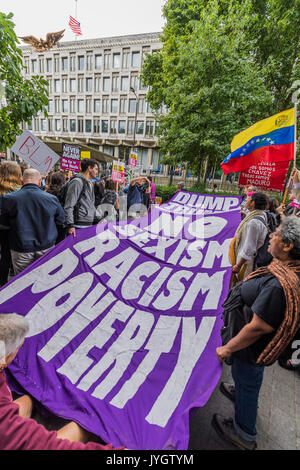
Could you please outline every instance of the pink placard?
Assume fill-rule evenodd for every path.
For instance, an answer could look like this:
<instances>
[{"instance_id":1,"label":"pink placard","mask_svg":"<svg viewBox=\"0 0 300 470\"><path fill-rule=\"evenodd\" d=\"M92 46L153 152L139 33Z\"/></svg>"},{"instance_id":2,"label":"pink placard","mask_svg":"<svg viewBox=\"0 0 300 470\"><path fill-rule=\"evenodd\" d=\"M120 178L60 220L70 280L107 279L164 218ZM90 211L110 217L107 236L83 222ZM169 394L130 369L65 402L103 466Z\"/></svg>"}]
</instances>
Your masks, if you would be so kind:
<instances>
[{"instance_id":1,"label":"pink placard","mask_svg":"<svg viewBox=\"0 0 300 470\"><path fill-rule=\"evenodd\" d=\"M65 170L70 171L80 172L80 160L75 160L64 157L61 157L61 170Z\"/></svg>"}]
</instances>

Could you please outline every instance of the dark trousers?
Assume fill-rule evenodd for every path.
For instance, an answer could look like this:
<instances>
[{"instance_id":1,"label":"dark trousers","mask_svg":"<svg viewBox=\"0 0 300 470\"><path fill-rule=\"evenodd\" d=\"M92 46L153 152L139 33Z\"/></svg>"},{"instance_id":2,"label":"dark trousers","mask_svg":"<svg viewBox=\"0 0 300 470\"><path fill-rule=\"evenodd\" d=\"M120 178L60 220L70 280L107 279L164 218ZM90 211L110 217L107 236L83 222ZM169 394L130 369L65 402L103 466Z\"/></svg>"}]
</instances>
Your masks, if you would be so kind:
<instances>
[{"instance_id":1,"label":"dark trousers","mask_svg":"<svg viewBox=\"0 0 300 470\"><path fill-rule=\"evenodd\" d=\"M8 277L11 264L12 264L10 251L9 244L9 231L7 230L0 230L0 247L1 252L0 267L0 286L1 286L5 285L8 281Z\"/></svg>"}]
</instances>

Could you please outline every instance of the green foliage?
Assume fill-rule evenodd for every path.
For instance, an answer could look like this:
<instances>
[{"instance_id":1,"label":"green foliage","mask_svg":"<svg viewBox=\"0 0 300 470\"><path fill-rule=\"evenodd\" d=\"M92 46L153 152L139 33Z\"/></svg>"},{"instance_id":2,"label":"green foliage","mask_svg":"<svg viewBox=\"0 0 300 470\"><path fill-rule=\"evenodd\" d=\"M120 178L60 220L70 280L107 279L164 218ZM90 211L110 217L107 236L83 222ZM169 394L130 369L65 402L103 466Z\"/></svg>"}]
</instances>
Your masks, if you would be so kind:
<instances>
[{"instance_id":1,"label":"green foliage","mask_svg":"<svg viewBox=\"0 0 300 470\"><path fill-rule=\"evenodd\" d=\"M34 76L31 80L27 80L22 77L22 71L23 67L22 60L22 51L17 47L18 39L14 31L14 23L10 20L13 16L12 13L6 15L0 12L0 81L5 84L5 91L6 105L0 109L0 150L4 150L12 144L21 132L20 123L23 121L29 122L40 111L47 115L48 94L47 83L42 77Z\"/></svg>"},{"instance_id":2,"label":"green foliage","mask_svg":"<svg viewBox=\"0 0 300 470\"><path fill-rule=\"evenodd\" d=\"M155 192L157 197L162 197L162 202L164 203L170 200L177 190L177 186L157 185L156 186L156 190Z\"/></svg>"}]
</instances>

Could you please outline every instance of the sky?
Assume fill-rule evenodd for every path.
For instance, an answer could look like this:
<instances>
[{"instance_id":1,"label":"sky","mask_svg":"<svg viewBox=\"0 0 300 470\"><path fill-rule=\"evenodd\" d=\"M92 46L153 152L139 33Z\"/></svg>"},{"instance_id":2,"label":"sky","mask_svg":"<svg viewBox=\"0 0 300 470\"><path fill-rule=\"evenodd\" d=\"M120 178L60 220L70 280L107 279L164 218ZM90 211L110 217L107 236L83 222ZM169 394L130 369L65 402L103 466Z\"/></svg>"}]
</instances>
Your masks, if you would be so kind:
<instances>
[{"instance_id":1,"label":"sky","mask_svg":"<svg viewBox=\"0 0 300 470\"><path fill-rule=\"evenodd\" d=\"M80 23L83 35L78 37L79 40L143 33L158 32L163 30L164 20L162 16L162 8L166 0L77 0L77 19ZM66 29L61 42L74 40L75 36L68 25L69 15L75 17L76 5L76 0L0 0L0 11L6 14L10 12L14 13L15 33L19 36L25 36L32 35L36 37L45 39L47 33Z\"/></svg>"}]
</instances>

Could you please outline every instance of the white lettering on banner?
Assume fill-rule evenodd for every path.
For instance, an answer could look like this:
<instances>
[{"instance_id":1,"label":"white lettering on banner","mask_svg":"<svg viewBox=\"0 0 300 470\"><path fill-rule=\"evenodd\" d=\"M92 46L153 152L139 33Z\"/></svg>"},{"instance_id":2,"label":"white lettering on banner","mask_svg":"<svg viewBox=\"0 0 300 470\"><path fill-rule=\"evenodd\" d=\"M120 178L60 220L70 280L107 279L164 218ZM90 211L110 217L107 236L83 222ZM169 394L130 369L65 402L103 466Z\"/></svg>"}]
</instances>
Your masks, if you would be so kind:
<instances>
[{"instance_id":1,"label":"white lettering on banner","mask_svg":"<svg viewBox=\"0 0 300 470\"><path fill-rule=\"evenodd\" d=\"M143 263L132 270L129 274L124 280L122 287L122 297L127 300L134 299L138 298L143 288L145 282L141 278L145 278L149 277L159 270L161 269L160 264L152 261L147 262Z\"/></svg>"},{"instance_id":2,"label":"white lettering on banner","mask_svg":"<svg viewBox=\"0 0 300 470\"><path fill-rule=\"evenodd\" d=\"M208 293L202 306L202 310L214 310L218 308L220 297L222 293L223 287L223 282L225 271L218 271L211 276L206 273L198 273L193 280L188 289L180 305L179 310L192 310L195 301L199 293L202 292L202 294Z\"/></svg>"},{"instance_id":3,"label":"white lettering on banner","mask_svg":"<svg viewBox=\"0 0 300 470\"><path fill-rule=\"evenodd\" d=\"M67 279L77 267L79 260L77 256L73 254L70 249L67 249L57 255L18 279L2 289L0 293L0 303L4 303L7 300L13 297L31 285L32 285L32 293L39 293L51 289Z\"/></svg>"},{"instance_id":4,"label":"white lettering on banner","mask_svg":"<svg viewBox=\"0 0 300 470\"><path fill-rule=\"evenodd\" d=\"M106 291L105 287L98 283L95 287L82 302L78 305L76 309L67 319L64 323L55 333L49 341L38 354L41 357L46 361L49 361L66 346L93 321L98 318L104 311L110 307L113 302L117 300L115 296L110 291L99 300L102 295Z\"/></svg>"},{"instance_id":5,"label":"white lettering on banner","mask_svg":"<svg viewBox=\"0 0 300 470\"><path fill-rule=\"evenodd\" d=\"M187 244L188 244L188 240L183 240L180 240L176 248L168 259L168 263L176 265L177 264L179 259L183 253L186 248Z\"/></svg>"},{"instance_id":6,"label":"white lettering on banner","mask_svg":"<svg viewBox=\"0 0 300 470\"><path fill-rule=\"evenodd\" d=\"M134 308L127 305L121 301L117 301L104 318L69 357L66 362L56 371L64 375L65 375L74 385L92 364L94 360L87 356L93 347L102 348L115 332L115 330L111 325L117 320L125 323L129 317L133 313Z\"/></svg>"},{"instance_id":7,"label":"white lettering on banner","mask_svg":"<svg viewBox=\"0 0 300 470\"><path fill-rule=\"evenodd\" d=\"M232 239L226 239L221 246L218 241L210 241L202 267L204 269L212 269L216 258L218 258L222 257L221 267L227 267L231 266L231 264L228 257L229 247L230 244Z\"/></svg>"},{"instance_id":8,"label":"white lettering on banner","mask_svg":"<svg viewBox=\"0 0 300 470\"><path fill-rule=\"evenodd\" d=\"M127 403L137 392L148 376L152 371L163 353L169 353L172 347L178 331L181 321L181 317L161 315L158 320L148 342L144 347L144 349L149 351L129 380L126 381L120 390L110 402L114 407L123 408Z\"/></svg>"},{"instance_id":9,"label":"white lettering on banner","mask_svg":"<svg viewBox=\"0 0 300 470\"><path fill-rule=\"evenodd\" d=\"M193 272L185 270L180 270L175 272L174 272L168 281L166 287L152 304L156 309L161 310L167 310L175 306L180 299L183 295L185 291L185 285L180 281L183 279L189 280L192 276ZM166 296L164 292L166 290L170 293Z\"/></svg>"},{"instance_id":10,"label":"white lettering on banner","mask_svg":"<svg viewBox=\"0 0 300 470\"><path fill-rule=\"evenodd\" d=\"M114 257L93 267L94 272L99 276L106 274L110 278L107 284L111 289L116 289L127 274L136 260L139 256L139 252L138 252L132 248L128 248L123 251Z\"/></svg>"},{"instance_id":11,"label":"white lettering on banner","mask_svg":"<svg viewBox=\"0 0 300 470\"><path fill-rule=\"evenodd\" d=\"M135 352L141 348L150 332L155 320L154 316L150 313L143 311L137 310L130 319L122 333L118 337L104 356L84 377L78 385L78 388L82 390L88 390L114 362L115 363L113 368L94 390L91 395L103 400L120 379L128 367Z\"/></svg>"},{"instance_id":12,"label":"white lettering on banner","mask_svg":"<svg viewBox=\"0 0 300 470\"><path fill-rule=\"evenodd\" d=\"M165 250L178 241L175 239L170 239L158 238L155 246L145 247L143 249L146 253L151 254L152 254L157 258L163 260L165 259Z\"/></svg>"},{"instance_id":13,"label":"white lettering on banner","mask_svg":"<svg viewBox=\"0 0 300 470\"><path fill-rule=\"evenodd\" d=\"M235 208L239 207L240 203L238 198L236 197L232 197L234 198L227 197L229 198L225 198L223 208L224 213L225 212L230 211L233 209L231 208Z\"/></svg>"},{"instance_id":14,"label":"white lettering on banner","mask_svg":"<svg viewBox=\"0 0 300 470\"><path fill-rule=\"evenodd\" d=\"M215 236L222 231L227 224L227 220L221 217L215 216L209 216L205 217L202 217L193 222L189 224L188 228L188 232L193 236L197 238L205 239L210 238Z\"/></svg>"},{"instance_id":15,"label":"white lettering on banner","mask_svg":"<svg viewBox=\"0 0 300 470\"><path fill-rule=\"evenodd\" d=\"M92 267L99 262L105 253L113 251L119 246L120 240L110 230L106 230L96 236L87 239L74 245L74 249L81 255L83 255L89 251L93 250L90 254L85 257L84 258L90 267Z\"/></svg>"},{"instance_id":16,"label":"white lettering on banner","mask_svg":"<svg viewBox=\"0 0 300 470\"><path fill-rule=\"evenodd\" d=\"M54 289L46 295L27 313L26 318L30 324L30 328L28 336L33 336L46 330L52 326L67 313L72 310L75 306L82 298L90 288L94 278L93 274L89 272L85 272L68 280Z\"/></svg>"},{"instance_id":17,"label":"white lettering on banner","mask_svg":"<svg viewBox=\"0 0 300 470\"><path fill-rule=\"evenodd\" d=\"M172 215L169 213L161 213L159 217L148 226L144 229L153 233L158 234L162 231L165 236L174 237L178 237L184 227L185 223L189 221L189 217L175 216L173 221Z\"/></svg>"},{"instance_id":18,"label":"white lettering on banner","mask_svg":"<svg viewBox=\"0 0 300 470\"><path fill-rule=\"evenodd\" d=\"M200 324L198 331L196 331L196 325L195 318L182 318L182 337L180 350L177 363L171 376L153 406L146 418L149 423L162 427L166 426L170 418L178 405L189 379L196 364L204 350L211 335L216 319L215 317L203 317Z\"/></svg>"},{"instance_id":19,"label":"white lettering on banner","mask_svg":"<svg viewBox=\"0 0 300 470\"><path fill-rule=\"evenodd\" d=\"M187 255L189 256L185 256L180 262L180 266L189 268L190 267L194 267L200 264L202 260L203 256L202 252L197 248L203 249L205 246L207 242L203 240L196 240L188 245L187 250Z\"/></svg>"},{"instance_id":20,"label":"white lettering on banner","mask_svg":"<svg viewBox=\"0 0 300 470\"><path fill-rule=\"evenodd\" d=\"M217 197L199 195L197 199L195 194L189 194L181 192L178 192L175 196L170 204L180 204L186 206L195 207L200 208L204 210L223 211L225 212L230 211L234 208L238 208L240 204L239 198L235 197L229 197L215 196ZM168 206L169 210L174 210L176 206Z\"/></svg>"},{"instance_id":21,"label":"white lettering on banner","mask_svg":"<svg viewBox=\"0 0 300 470\"><path fill-rule=\"evenodd\" d=\"M168 277L173 270L171 270L173 269L168 267L164 267L158 274L150 285L144 293L140 300L137 302L141 305L145 306L149 306L152 301L154 296L157 294L161 287L163 283Z\"/></svg>"}]
</instances>

